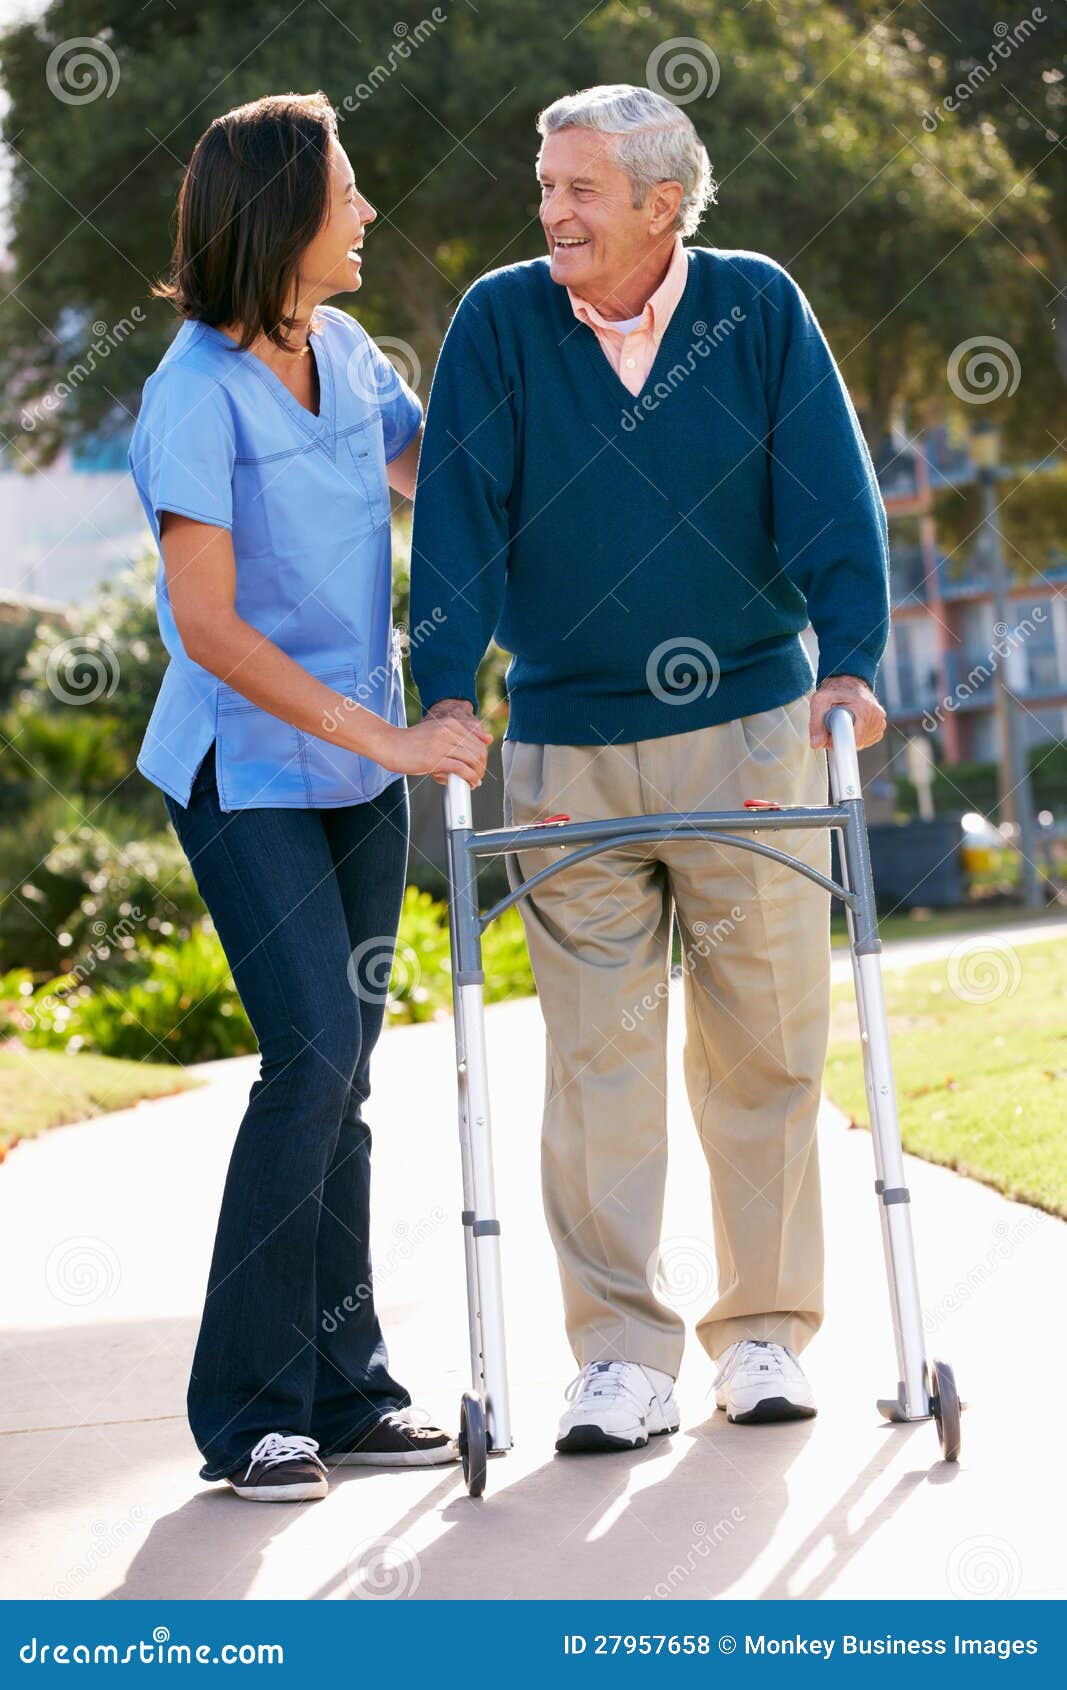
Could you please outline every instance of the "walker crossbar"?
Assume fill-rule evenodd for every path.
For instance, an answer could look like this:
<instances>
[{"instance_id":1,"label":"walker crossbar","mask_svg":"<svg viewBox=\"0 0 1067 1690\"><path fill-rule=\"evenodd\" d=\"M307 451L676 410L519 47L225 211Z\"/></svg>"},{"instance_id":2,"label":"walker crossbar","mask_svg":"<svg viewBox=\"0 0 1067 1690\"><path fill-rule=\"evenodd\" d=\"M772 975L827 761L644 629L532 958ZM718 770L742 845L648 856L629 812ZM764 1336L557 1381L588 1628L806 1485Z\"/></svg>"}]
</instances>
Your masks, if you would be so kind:
<instances>
[{"instance_id":1,"label":"walker crossbar","mask_svg":"<svg viewBox=\"0 0 1067 1690\"><path fill-rule=\"evenodd\" d=\"M550 831L543 825L471 834L466 842L467 851L476 856L511 854L521 850L550 849L591 839L591 844L536 872L478 918L483 933L493 920L535 888L568 867L614 847L630 843L655 842L684 835L753 852L790 867L855 909L858 895L785 852L754 839L730 837L726 830L760 832L767 828L847 828L849 815L843 806L820 808L786 807L774 812L761 812L762 819L756 823L752 812L729 812L657 813L628 823L614 820L553 824Z\"/></svg>"},{"instance_id":2,"label":"walker crossbar","mask_svg":"<svg viewBox=\"0 0 1067 1690\"><path fill-rule=\"evenodd\" d=\"M900 1384L893 1398L878 1400L881 1413L894 1422L936 1418L945 1459L955 1460L959 1447L959 1404L951 1367L940 1361L927 1366L880 967L876 907L852 713L838 705L827 713L832 804L820 807L780 806L724 812L664 813L570 823L569 818L478 833L473 828L470 787L460 776L449 775L444 797L466 1266L472 1386L461 1402L460 1446L469 1493L482 1494L486 1459L511 1447L499 1247L500 1227L495 1208L485 1035L481 935L494 919L569 866L625 843L654 843L681 835L756 853L791 868L842 901L846 911L875 1165L876 1186ZM837 882L751 834L823 827L839 830L842 883ZM478 904L478 858L557 849L564 855L515 885L484 914Z\"/></svg>"}]
</instances>

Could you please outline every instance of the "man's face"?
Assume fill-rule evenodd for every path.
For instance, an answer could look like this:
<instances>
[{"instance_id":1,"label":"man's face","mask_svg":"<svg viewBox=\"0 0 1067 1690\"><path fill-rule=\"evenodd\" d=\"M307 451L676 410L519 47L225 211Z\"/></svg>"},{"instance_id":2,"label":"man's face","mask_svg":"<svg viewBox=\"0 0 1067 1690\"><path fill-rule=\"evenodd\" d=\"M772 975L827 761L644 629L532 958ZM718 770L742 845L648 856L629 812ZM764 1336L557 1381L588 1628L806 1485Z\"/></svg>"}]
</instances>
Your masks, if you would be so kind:
<instances>
[{"instance_id":1,"label":"man's face","mask_svg":"<svg viewBox=\"0 0 1067 1690\"><path fill-rule=\"evenodd\" d=\"M633 207L631 178L615 159L616 138L583 128L569 128L545 136L538 160L538 177L541 187L540 219L546 235L553 280L595 303L614 293L636 271L662 237L662 230L650 232L652 194L643 208Z\"/></svg>"}]
</instances>

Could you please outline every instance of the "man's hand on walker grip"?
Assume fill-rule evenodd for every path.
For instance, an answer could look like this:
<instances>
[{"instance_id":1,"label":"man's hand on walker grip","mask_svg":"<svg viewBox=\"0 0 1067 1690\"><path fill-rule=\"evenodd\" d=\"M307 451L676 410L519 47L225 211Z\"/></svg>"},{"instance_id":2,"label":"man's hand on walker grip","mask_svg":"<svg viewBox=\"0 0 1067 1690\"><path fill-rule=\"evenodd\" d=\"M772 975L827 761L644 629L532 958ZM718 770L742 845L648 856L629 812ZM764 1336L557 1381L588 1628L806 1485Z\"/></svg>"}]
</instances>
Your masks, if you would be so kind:
<instances>
[{"instance_id":1,"label":"man's hand on walker grip","mask_svg":"<svg viewBox=\"0 0 1067 1690\"><path fill-rule=\"evenodd\" d=\"M886 714L873 692L863 680L855 676L835 675L824 680L812 696L810 705L809 738L813 749L829 748L832 742L825 721L828 711L836 704L846 705L853 714L857 750L877 743L885 734Z\"/></svg>"},{"instance_id":2,"label":"man's hand on walker grip","mask_svg":"<svg viewBox=\"0 0 1067 1690\"><path fill-rule=\"evenodd\" d=\"M445 698L437 701L425 714L425 719L462 718L475 722L474 708L470 700L465 698ZM483 723L478 722L486 746L492 742L492 735ZM448 773L432 773L432 777L438 784L447 785ZM484 774L485 764L483 759L482 774L476 784L480 784L480 780Z\"/></svg>"}]
</instances>

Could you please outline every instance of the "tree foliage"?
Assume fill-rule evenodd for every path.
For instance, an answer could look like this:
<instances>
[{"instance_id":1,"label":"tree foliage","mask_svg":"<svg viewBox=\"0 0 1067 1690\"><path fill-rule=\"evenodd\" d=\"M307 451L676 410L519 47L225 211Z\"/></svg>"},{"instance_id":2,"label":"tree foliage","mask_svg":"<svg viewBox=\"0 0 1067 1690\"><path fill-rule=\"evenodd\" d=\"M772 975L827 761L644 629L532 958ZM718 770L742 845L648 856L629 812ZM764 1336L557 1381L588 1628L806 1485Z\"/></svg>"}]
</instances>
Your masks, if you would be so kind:
<instances>
[{"instance_id":1,"label":"tree foliage","mask_svg":"<svg viewBox=\"0 0 1067 1690\"><path fill-rule=\"evenodd\" d=\"M148 292L168 261L177 188L194 143L215 115L266 91L325 89L341 119L341 139L379 216L367 249L365 287L353 304L371 332L409 341L428 380L443 331L465 286L487 269L541 252L534 173L536 112L559 93L596 82L650 82L682 103L707 145L720 188L697 239L767 252L786 264L809 294L875 436L899 398L946 400L945 361L965 325L972 334L1034 310L1022 258L990 225L1012 195L1012 161L997 132L982 138L955 122L925 133L921 115L938 94L938 64L896 30L871 26L864 6L800 0L730 9L707 0L609 1L479 0L478 8L443 0L410 25L398 23L393 0L361 0L346 9L268 2L248 11L217 1L176 9L120 0L56 0L40 18L11 27L2 43L9 108L3 127L14 170L10 272L0 319L5 431L17 462L46 462L66 439L129 426L143 385L174 330L173 314ZM60 97L64 44L80 36L97 40L103 91L75 102ZM58 388L63 402L41 410Z\"/></svg>"}]
</instances>

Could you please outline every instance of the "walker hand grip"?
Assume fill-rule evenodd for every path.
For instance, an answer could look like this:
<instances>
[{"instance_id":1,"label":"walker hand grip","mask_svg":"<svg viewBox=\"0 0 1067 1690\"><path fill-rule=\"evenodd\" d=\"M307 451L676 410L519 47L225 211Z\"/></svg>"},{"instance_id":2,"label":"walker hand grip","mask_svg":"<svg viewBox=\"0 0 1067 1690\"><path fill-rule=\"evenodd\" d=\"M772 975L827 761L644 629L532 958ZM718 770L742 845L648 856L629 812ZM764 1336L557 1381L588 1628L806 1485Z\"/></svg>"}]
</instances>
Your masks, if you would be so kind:
<instances>
[{"instance_id":1,"label":"walker hand grip","mask_svg":"<svg viewBox=\"0 0 1067 1690\"><path fill-rule=\"evenodd\" d=\"M472 788L465 778L457 774L449 773L444 791L445 826L448 831L458 828L472 826L471 796Z\"/></svg>"},{"instance_id":2,"label":"walker hand grip","mask_svg":"<svg viewBox=\"0 0 1067 1690\"><path fill-rule=\"evenodd\" d=\"M835 800L861 798L862 794L854 729L855 713L842 703L830 707L826 714L825 725L829 730L831 741L830 759L831 784Z\"/></svg>"}]
</instances>

